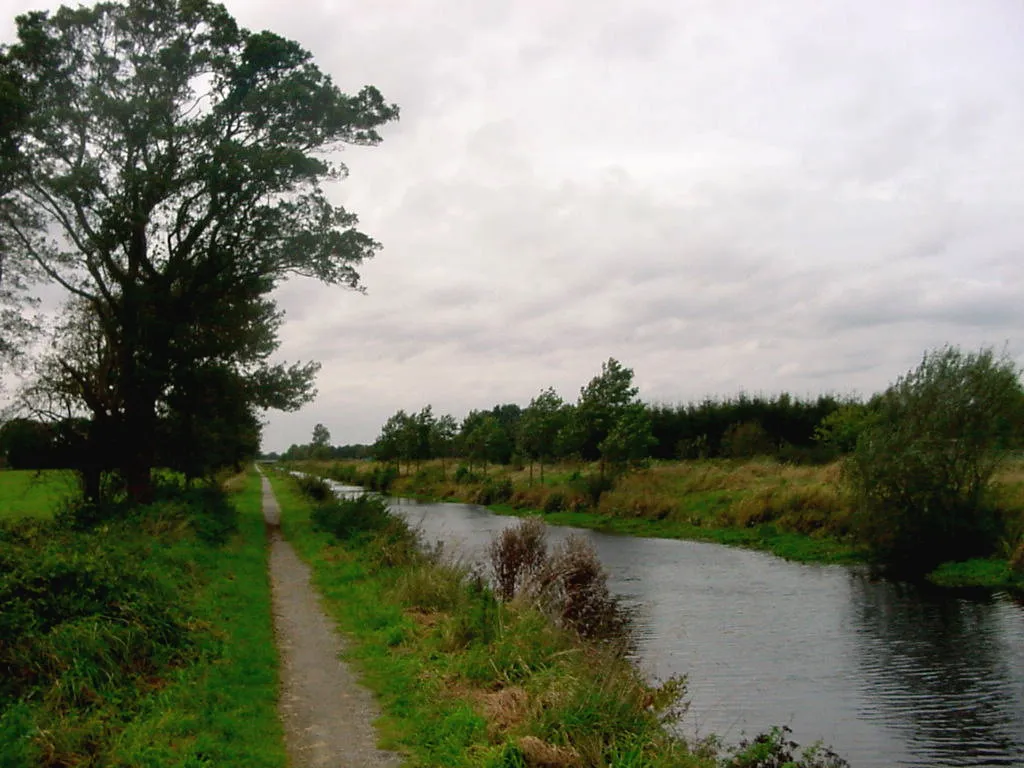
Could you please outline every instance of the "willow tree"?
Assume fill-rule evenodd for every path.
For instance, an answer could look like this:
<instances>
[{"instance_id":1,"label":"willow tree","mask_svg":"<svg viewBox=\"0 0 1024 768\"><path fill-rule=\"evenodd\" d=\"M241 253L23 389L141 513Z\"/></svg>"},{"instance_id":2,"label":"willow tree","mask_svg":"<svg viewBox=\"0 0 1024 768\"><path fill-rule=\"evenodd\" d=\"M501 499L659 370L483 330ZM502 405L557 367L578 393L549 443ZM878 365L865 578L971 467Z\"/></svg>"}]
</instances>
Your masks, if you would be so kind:
<instances>
[{"instance_id":1,"label":"willow tree","mask_svg":"<svg viewBox=\"0 0 1024 768\"><path fill-rule=\"evenodd\" d=\"M343 93L298 44L270 32L255 33L239 27L223 7L205 0L131 0L18 17L18 41L5 52L29 112L17 137L21 160L10 176L13 202L37 213L31 224L8 216L2 222L16 252L65 289L90 315L103 348L104 376L75 366L92 355L66 355L54 361L86 410L105 423L105 439L121 447L114 462L134 500L148 499L161 421L177 393L195 385L189 373L202 368L234 373L252 384L236 390L262 404L293 408L310 396L313 369L307 366L273 367L266 362L277 345L278 314L268 295L281 280L296 274L359 289L358 265L373 255L379 244L356 229L356 216L329 201L323 185L347 174L335 151L345 144L373 145L380 141L378 127L398 117L398 110L369 85L353 96Z\"/></svg>"}]
</instances>

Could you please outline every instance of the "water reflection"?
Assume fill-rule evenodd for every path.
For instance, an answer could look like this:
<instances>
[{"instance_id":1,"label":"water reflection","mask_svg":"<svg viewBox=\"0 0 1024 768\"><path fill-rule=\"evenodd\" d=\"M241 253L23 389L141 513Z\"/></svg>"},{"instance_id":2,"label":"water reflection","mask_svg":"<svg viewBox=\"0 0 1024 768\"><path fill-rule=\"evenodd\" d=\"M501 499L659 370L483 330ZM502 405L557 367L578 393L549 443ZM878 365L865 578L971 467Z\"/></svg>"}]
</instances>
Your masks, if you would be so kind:
<instances>
[{"instance_id":1,"label":"water reflection","mask_svg":"<svg viewBox=\"0 0 1024 768\"><path fill-rule=\"evenodd\" d=\"M589 538L611 575L611 587L636 607L638 614L638 662L652 677L687 674L691 707L681 726L685 732L716 733L732 741L775 724L789 724L802 744L820 739L831 744L857 768L1024 765L1024 609L1006 596L970 599L872 579L854 568L793 564L765 554L704 543L614 536L554 527L550 534L555 542L574 532ZM420 528L428 542L442 541L466 560L480 560L492 535L517 522L472 505L401 503L394 508Z\"/></svg>"},{"instance_id":2,"label":"water reflection","mask_svg":"<svg viewBox=\"0 0 1024 768\"><path fill-rule=\"evenodd\" d=\"M859 714L900 732L912 757L904 765L967 766L1024 765L1024 625L1019 606L1004 597L968 599L910 585L888 583L857 577L851 579L852 598L850 602L852 650L860 673L860 685L869 704Z\"/></svg>"}]
</instances>

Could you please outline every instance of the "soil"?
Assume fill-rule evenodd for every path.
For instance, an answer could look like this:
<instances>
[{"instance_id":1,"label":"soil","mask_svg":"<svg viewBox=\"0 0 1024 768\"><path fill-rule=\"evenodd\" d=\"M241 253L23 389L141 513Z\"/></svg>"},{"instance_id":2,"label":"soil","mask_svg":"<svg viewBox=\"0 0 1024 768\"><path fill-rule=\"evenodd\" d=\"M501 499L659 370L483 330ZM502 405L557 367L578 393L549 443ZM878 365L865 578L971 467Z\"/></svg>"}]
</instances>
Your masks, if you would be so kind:
<instances>
[{"instance_id":1,"label":"soil","mask_svg":"<svg viewBox=\"0 0 1024 768\"><path fill-rule=\"evenodd\" d=\"M263 508L270 545L270 577L272 589L274 626L281 659L281 689L279 711L285 727L287 748L293 768L318 768L322 766L372 768L401 765L397 754L378 749L373 722L380 714L371 693L360 685L354 675L340 658L345 648L344 641L325 614L310 580L310 569L299 558L289 543L282 538L279 528L280 512L268 480L263 477Z\"/></svg>"}]
</instances>

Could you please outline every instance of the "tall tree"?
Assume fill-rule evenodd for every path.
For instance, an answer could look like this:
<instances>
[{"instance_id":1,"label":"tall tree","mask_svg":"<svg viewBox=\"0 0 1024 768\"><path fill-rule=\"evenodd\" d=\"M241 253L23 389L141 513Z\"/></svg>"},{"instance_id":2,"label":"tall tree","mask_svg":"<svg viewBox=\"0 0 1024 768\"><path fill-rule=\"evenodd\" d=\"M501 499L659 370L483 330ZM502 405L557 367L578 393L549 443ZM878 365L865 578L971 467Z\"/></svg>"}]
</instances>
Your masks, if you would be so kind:
<instances>
[{"instance_id":1,"label":"tall tree","mask_svg":"<svg viewBox=\"0 0 1024 768\"><path fill-rule=\"evenodd\" d=\"M633 384L633 370L623 366L613 357L602 365L602 371L580 390L571 429L576 449L584 459L592 460L601 457L600 444L607 436L627 407L637 402L638 389Z\"/></svg>"},{"instance_id":2,"label":"tall tree","mask_svg":"<svg viewBox=\"0 0 1024 768\"><path fill-rule=\"evenodd\" d=\"M207 0L133 0L18 17L18 42L4 54L30 108L21 130L20 157L10 175L11 205L0 210L0 223L14 251L83 303L93 317L108 354L105 393L94 389L92 372L67 364L65 375L80 382L80 406L107 423L111 440L132 446L116 458L132 499L149 499L161 411L188 371L202 365L218 365L253 383L247 392L259 406L294 407L310 397L313 368L269 366L268 357L277 345L278 314L267 296L288 275L299 274L358 289L357 265L373 255L379 244L355 229L356 216L328 201L322 182L344 178L347 169L327 152L345 143L371 145L381 141L376 129L399 115L374 87L364 87L355 97L342 93L298 44L269 32L254 33L239 27L223 7ZM33 210L38 220L24 221L13 210Z\"/></svg>"},{"instance_id":3,"label":"tall tree","mask_svg":"<svg viewBox=\"0 0 1024 768\"><path fill-rule=\"evenodd\" d=\"M533 480L533 462L538 460L540 467L540 481L544 482L544 463L555 455L558 434L565 424L567 414L564 401L550 386L532 399L529 405L523 412L519 423L518 438L519 449L530 462L530 484Z\"/></svg>"}]
</instances>

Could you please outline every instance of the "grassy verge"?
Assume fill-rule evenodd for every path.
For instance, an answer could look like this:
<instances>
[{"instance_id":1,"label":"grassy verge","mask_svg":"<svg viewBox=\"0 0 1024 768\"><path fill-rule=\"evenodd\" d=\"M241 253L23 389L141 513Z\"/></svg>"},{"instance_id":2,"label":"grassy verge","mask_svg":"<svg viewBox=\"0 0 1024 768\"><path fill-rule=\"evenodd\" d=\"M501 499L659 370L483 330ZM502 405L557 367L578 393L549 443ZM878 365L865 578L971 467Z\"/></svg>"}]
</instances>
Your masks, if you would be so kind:
<instances>
[{"instance_id":1,"label":"grassy verge","mask_svg":"<svg viewBox=\"0 0 1024 768\"><path fill-rule=\"evenodd\" d=\"M0 470L0 519L20 519L28 517L45 519L51 516L57 511L64 500L76 492L77 486L73 473L60 470Z\"/></svg>"},{"instance_id":2,"label":"grassy verge","mask_svg":"<svg viewBox=\"0 0 1024 768\"><path fill-rule=\"evenodd\" d=\"M274 767L287 765L276 707L277 661L273 640L258 478L253 474L238 478L228 499L212 490L169 494L153 506L85 528L72 520L7 522L0 530L0 753L0 766L176 766L237 765Z\"/></svg>"},{"instance_id":3,"label":"grassy verge","mask_svg":"<svg viewBox=\"0 0 1024 768\"><path fill-rule=\"evenodd\" d=\"M293 478L277 474L272 479L281 508L284 533L311 567L328 611L350 639L348 659L361 670L365 683L378 694L384 713L381 724L385 746L404 751L411 766L648 766L713 766L714 758L697 756L663 726L682 689L679 680L660 688L649 686L628 662L605 645L585 642L568 630L556 628L547 617L525 602L499 603L480 577L457 565L419 553L406 528L394 521L382 523L372 535L345 528L344 541L315 529L310 514L324 514L301 494Z\"/></svg>"}]
</instances>

